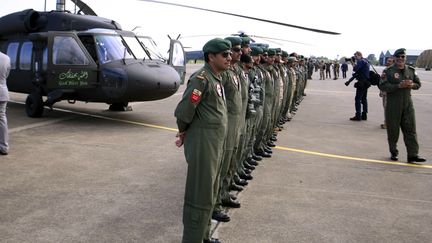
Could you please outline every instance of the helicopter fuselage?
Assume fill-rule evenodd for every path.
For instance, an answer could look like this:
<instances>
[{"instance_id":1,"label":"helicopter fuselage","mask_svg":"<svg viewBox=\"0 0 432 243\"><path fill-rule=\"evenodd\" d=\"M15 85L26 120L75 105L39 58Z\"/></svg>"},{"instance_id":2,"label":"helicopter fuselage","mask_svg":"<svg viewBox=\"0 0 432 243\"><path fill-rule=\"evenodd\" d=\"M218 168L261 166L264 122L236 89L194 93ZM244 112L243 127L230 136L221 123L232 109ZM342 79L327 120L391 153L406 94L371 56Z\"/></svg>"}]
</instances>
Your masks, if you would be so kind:
<instances>
[{"instance_id":1,"label":"helicopter fuselage","mask_svg":"<svg viewBox=\"0 0 432 243\"><path fill-rule=\"evenodd\" d=\"M24 26L17 26L0 30L0 50L10 56L12 68L8 80L8 87L10 91L30 94L37 92L39 96L48 96L45 105L51 105L61 100L74 100L89 102L102 102L110 104L125 104L129 102L157 100L169 97L177 91L181 82L181 73L165 62L152 39L145 36L136 36L134 32L121 30L118 24L113 21L94 16L84 16L72 14L65 12L39 12L32 10L27 10L6 16L0 19L0 24L6 24L21 18ZM171 58L184 65L184 52L181 56Z\"/></svg>"}]
</instances>

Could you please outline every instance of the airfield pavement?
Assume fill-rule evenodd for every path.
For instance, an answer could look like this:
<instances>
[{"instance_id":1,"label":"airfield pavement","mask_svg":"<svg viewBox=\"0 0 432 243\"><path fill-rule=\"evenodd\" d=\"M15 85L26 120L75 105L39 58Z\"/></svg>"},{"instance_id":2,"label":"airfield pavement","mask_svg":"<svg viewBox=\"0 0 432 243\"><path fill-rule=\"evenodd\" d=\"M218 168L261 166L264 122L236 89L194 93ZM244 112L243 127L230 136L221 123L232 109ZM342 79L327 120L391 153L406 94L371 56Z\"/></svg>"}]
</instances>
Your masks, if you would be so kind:
<instances>
[{"instance_id":1,"label":"airfield pavement","mask_svg":"<svg viewBox=\"0 0 432 243\"><path fill-rule=\"evenodd\" d=\"M55 105L53 110L46 109L43 118L27 118L24 109L25 95L12 93L7 112L9 121L10 155L0 157L0 242L180 242L182 231L182 213L186 168L183 150L174 146L176 127L173 112L186 85L182 85L175 95L160 101L132 103L133 112L109 112L105 104L77 102L74 106L64 101ZM354 113L355 88L344 86L344 80L318 80L318 73L313 74L314 80L309 80L304 99L294 119L284 125L285 129L279 133L273 157L262 161L253 173L254 178L238 196L242 208L228 210L232 222L216 224L214 235L225 243L249 242L268 243L305 242L430 242L432 238L432 165L432 71L417 70L423 85L420 90L412 92L415 106L420 154L430 160L422 165L407 164L402 135L399 140L400 162L390 162L385 130L380 128L383 118L382 104L376 87L371 87L368 94L369 112L367 121L353 122L348 120ZM189 75L201 65L190 64L187 69Z\"/></svg>"}]
</instances>

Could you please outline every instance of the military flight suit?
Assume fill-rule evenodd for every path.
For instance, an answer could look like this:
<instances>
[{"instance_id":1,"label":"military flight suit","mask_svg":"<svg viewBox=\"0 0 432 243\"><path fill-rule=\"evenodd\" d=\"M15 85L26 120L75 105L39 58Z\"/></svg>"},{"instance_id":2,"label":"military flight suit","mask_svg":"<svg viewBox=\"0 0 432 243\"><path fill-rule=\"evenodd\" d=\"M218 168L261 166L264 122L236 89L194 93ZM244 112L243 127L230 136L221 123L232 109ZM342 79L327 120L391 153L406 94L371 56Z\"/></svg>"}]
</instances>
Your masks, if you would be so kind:
<instances>
[{"instance_id":1,"label":"military flight suit","mask_svg":"<svg viewBox=\"0 0 432 243\"><path fill-rule=\"evenodd\" d=\"M223 147L227 131L227 110L224 92L220 76L215 75L211 70L210 65L206 63L204 67L197 72L190 78L184 94L175 111L179 132L185 132L184 145L184 151L186 160L188 164L185 193L183 217L184 230L182 242L201 243L205 236L209 231L211 215L215 202L219 184L218 180L223 151Z\"/></svg>"},{"instance_id":2,"label":"military flight suit","mask_svg":"<svg viewBox=\"0 0 432 243\"><path fill-rule=\"evenodd\" d=\"M214 211L223 211L222 202L229 199L229 187L231 184L234 174L236 171L236 162L233 156L236 153L240 135L239 130L239 125L242 108L241 89L240 81L232 65L229 69L222 74L223 78L223 83L226 96L227 109L228 113L228 122L227 135L225 143L220 178L220 184L219 193Z\"/></svg>"},{"instance_id":3,"label":"military flight suit","mask_svg":"<svg viewBox=\"0 0 432 243\"><path fill-rule=\"evenodd\" d=\"M399 129L401 128L403 134L408 156L408 158L418 156L419 146L417 140L415 116L415 112L411 96L411 89L408 88L399 88L399 84L404 80L413 80L414 85L412 89L417 90L421 87L420 81L413 67L406 65L404 69L399 69L395 64L386 69L383 75L379 85L380 90L387 92L387 103L385 111L385 115L387 124L387 129L388 141L390 153L397 155L398 154L397 143L399 136Z\"/></svg>"},{"instance_id":4,"label":"military flight suit","mask_svg":"<svg viewBox=\"0 0 432 243\"><path fill-rule=\"evenodd\" d=\"M268 141L267 131L271 125L271 114L272 104L271 106L273 92L274 88L273 87L273 81L270 74L267 70L263 64L259 64L258 67L262 74L262 78L261 83L262 92L260 98L262 102L262 118L260 127L258 129L257 136L257 140L254 148L256 152L263 151L265 146Z\"/></svg>"},{"instance_id":5,"label":"military flight suit","mask_svg":"<svg viewBox=\"0 0 432 243\"><path fill-rule=\"evenodd\" d=\"M244 72L242 68L242 64L239 62L234 65L237 74L240 80L242 105L242 108L240 116L239 127L240 136L239 140L238 149L235 157L237 164L237 172L240 176L240 174L244 174L243 166L243 162L245 158L246 140L246 116L248 104L248 78Z\"/></svg>"}]
</instances>

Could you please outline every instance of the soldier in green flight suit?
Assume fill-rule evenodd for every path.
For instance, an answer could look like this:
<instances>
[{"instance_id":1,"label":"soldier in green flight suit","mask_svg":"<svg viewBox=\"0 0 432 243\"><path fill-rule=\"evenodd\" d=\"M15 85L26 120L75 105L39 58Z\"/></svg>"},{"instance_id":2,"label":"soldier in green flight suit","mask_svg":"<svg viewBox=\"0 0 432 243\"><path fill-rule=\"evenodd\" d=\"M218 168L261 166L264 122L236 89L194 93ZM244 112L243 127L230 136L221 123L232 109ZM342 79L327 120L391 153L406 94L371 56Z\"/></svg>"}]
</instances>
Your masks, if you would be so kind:
<instances>
[{"instance_id":1,"label":"soldier in green flight suit","mask_svg":"<svg viewBox=\"0 0 432 243\"><path fill-rule=\"evenodd\" d=\"M426 160L418 155L419 147L417 140L415 117L415 112L411 96L411 90L417 90L422 86L414 68L410 66L406 65L406 50L402 48L395 51L394 56L396 58L395 64L386 69L381 78L379 88L387 93L387 104L385 110L385 114L387 125L387 131L389 148L391 155L391 160L398 161L398 155L397 144L400 128L402 131L407 151L407 163L418 162L425 162Z\"/></svg>"},{"instance_id":2,"label":"soldier in green flight suit","mask_svg":"<svg viewBox=\"0 0 432 243\"><path fill-rule=\"evenodd\" d=\"M227 132L227 110L221 73L229 68L231 57L231 42L216 37L208 42L203 47L205 66L193 74L189 80L184 94L175 111L178 129L176 145L180 147L184 142L184 153L188 166L185 191L183 215L183 222L184 226L182 242L194 243L209 242L220 242L216 239L209 239L210 220L219 187L219 176L224 144Z\"/></svg>"},{"instance_id":3,"label":"soldier in green flight suit","mask_svg":"<svg viewBox=\"0 0 432 243\"><path fill-rule=\"evenodd\" d=\"M233 199L229 193L233 178L236 171L236 162L232 155L236 153L240 135L239 130L239 125L242 107L240 78L239 78L235 69L235 63L239 61L242 53L241 50L241 45L242 39L239 37L231 36L226 38L231 44L232 58L230 67L222 74L223 78L223 85L225 90L228 115L228 121L227 134L225 143L220 175L220 185L217 200L211 218L221 222L228 222L230 218L227 213L223 211L223 206L236 208L240 207L240 203ZM242 185L247 185L247 181L243 180L244 184Z\"/></svg>"}]
</instances>

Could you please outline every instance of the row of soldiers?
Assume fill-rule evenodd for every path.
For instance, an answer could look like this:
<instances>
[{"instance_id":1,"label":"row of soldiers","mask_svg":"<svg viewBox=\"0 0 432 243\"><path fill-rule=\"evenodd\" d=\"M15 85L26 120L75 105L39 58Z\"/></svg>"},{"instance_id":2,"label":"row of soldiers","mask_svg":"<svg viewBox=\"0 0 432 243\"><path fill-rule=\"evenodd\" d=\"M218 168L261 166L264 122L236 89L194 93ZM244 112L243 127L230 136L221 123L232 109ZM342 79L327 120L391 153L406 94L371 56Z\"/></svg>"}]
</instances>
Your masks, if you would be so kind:
<instances>
[{"instance_id":1,"label":"row of soldiers","mask_svg":"<svg viewBox=\"0 0 432 243\"><path fill-rule=\"evenodd\" d=\"M341 67L338 61L328 61L324 62L324 60L322 60L316 64L316 70L319 70L320 76L320 80L324 80L328 78L331 79L332 79L331 71L333 68L333 79L336 80L339 78L340 72L340 67Z\"/></svg>"},{"instance_id":2,"label":"row of soldiers","mask_svg":"<svg viewBox=\"0 0 432 243\"><path fill-rule=\"evenodd\" d=\"M289 54L277 48L265 48L250 46L250 37L231 36L224 39L217 38L209 41L203 48L205 60L205 66L192 75L183 96L176 109L175 113L179 130L177 146L185 145L185 152L188 168L183 216L183 242L221 242L210 238L210 218L227 223L231 219L224 208L239 208L240 204L235 194L230 191L241 191L253 177L251 173L262 160L272 156L272 148L277 140L277 132L282 130L283 124L291 119L303 97L308 77L307 66L303 57L293 53Z\"/></svg>"}]
</instances>

